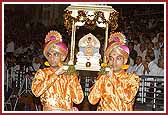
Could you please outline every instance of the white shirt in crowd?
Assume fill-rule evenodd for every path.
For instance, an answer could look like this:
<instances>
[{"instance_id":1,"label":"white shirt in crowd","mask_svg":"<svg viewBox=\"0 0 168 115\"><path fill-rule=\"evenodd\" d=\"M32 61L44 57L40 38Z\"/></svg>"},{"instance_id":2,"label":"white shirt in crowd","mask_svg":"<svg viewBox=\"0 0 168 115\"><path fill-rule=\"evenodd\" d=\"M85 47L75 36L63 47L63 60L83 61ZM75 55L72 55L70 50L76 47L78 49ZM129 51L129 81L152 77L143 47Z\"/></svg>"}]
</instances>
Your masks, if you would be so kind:
<instances>
[{"instance_id":1,"label":"white shirt in crowd","mask_svg":"<svg viewBox=\"0 0 168 115\"><path fill-rule=\"evenodd\" d=\"M156 76L164 76L164 69L163 69L159 67L158 66L155 62L156 61L153 61L149 63L148 67L150 72L149 73L145 72L145 75ZM136 73L138 75L143 75L144 67L142 63L138 65L137 64L130 66L129 67L127 70L128 73Z\"/></svg>"},{"instance_id":2,"label":"white shirt in crowd","mask_svg":"<svg viewBox=\"0 0 168 115\"><path fill-rule=\"evenodd\" d=\"M158 38L156 37L154 37L154 39L152 41L154 44L158 42Z\"/></svg>"},{"instance_id":3,"label":"white shirt in crowd","mask_svg":"<svg viewBox=\"0 0 168 115\"><path fill-rule=\"evenodd\" d=\"M129 65L129 68L125 71L128 73L133 73L133 65Z\"/></svg>"},{"instance_id":4,"label":"white shirt in crowd","mask_svg":"<svg viewBox=\"0 0 168 115\"><path fill-rule=\"evenodd\" d=\"M154 50L155 60L154 60L156 64L158 64L158 60L161 54L159 49L152 49Z\"/></svg>"},{"instance_id":5,"label":"white shirt in crowd","mask_svg":"<svg viewBox=\"0 0 168 115\"><path fill-rule=\"evenodd\" d=\"M130 57L129 58L129 62L130 60L129 65L132 66L134 65L134 60Z\"/></svg>"},{"instance_id":6,"label":"white shirt in crowd","mask_svg":"<svg viewBox=\"0 0 168 115\"><path fill-rule=\"evenodd\" d=\"M14 54L15 56L19 56L20 54L25 53L23 51L23 47L21 47L23 46L19 47L15 50Z\"/></svg>"},{"instance_id":7,"label":"white shirt in crowd","mask_svg":"<svg viewBox=\"0 0 168 115\"><path fill-rule=\"evenodd\" d=\"M138 75L143 75L144 67L142 63L138 65L136 63L133 67L133 72L137 74Z\"/></svg>"},{"instance_id":8,"label":"white shirt in crowd","mask_svg":"<svg viewBox=\"0 0 168 115\"><path fill-rule=\"evenodd\" d=\"M155 62L156 61L152 61L148 64L149 72L148 74L146 70L145 75L156 76L157 76L157 72L159 67L158 66Z\"/></svg>"},{"instance_id":9,"label":"white shirt in crowd","mask_svg":"<svg viewBox=\"0 0 168 115\"><path fill-rule=\"evenodd\" d=\"M160 76L164 76L164 69L159 67L157 71L157 75ZM158 81L163 81L163 79L162 78L158 78ZM163 84L163 83L162 82L162 84Z\"/></svg>"},{"instance_id":10,"label":"white shirt in crowd","mask_svg":"<svg viewBox=\"0 0 168 115\"><path fill-rule=\"evenodd\" d=\"M41 64L40 63L36 64L38 63L33 63L32 65L34 70L36 71L40 68ZM33 71L33 70L32 69L32 71Z\"/></svg>"},{"instance_id":11,"label":"white shirt in crowd","mask_svg":"<svg viewBox=\"0 0 168 115\"><path fill-rule=\"evenodd\" d=\"M136 44L138 45L134 45L134 50L138 53L140 49L140 44Z\"/></svg>"},{"instance_id":12,"label":"white shirt in crowd","mask_svg":"<svg viewBox=\"0 0 168 115\"><path fill-rule=\"evenodd\" d=\"M137 55L142 57L142 61L146 60L145 59L146 54L147 50L146 49L142 52L140 49L137 53L139 54Z\"/></svg>"},{"instance_id":13,"label":"white shirt in crowd","mask_svg":"<svg viewBox=\"0 0 168 115\"><path fill-rule=\"evenodd\" d=\"M157 75L160 76L164 76L164 69L159 67L157 71Z\"/></svg>"},{"instance_id":14,"label":"white shirt in crowd","mask_svg":"<svg viewBox=\"0 0 168 115\"><path fill-rule=\"evenodd\" d=\"M12 41L8 43L6 48L6 52L14 52L14 42Z\"/></svg>"},{"instance_id":15,"label":"white shirt in crowd","mask_svg":"<svg viewBox=\"0 0 168 115\"><path fill-rule=\"evenodd\" d=\"M138 75L143 75L144 65L143 67L142 63L138 65L137 64L130 66L129 67L127 70L128 73L136 73Z\"/></svg>"}]
</instances>

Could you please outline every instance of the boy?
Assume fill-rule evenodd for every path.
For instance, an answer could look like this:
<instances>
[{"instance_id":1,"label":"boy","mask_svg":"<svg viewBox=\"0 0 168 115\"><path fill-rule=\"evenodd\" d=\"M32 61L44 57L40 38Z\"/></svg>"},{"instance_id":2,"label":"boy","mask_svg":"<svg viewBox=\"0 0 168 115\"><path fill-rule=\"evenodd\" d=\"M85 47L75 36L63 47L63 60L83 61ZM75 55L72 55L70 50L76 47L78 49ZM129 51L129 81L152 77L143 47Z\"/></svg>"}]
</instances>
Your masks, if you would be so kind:
<instances>
[{"instance_id":1,"label":"boy","mask_svg":"<svg viewBox=\"0 0 168 115\"><path fill-rule=\"evenodd\" d=\"M67 74L67 72L63 65L61 64L65 59L68 53L68 49L64 43L62 41L62 36L56 31L50 31L47 36L46 34L45 42L46 44L43 53L46 58L47 59L50 66L50 67L42 69L39 69L36 73L34 78L32 82L32 91L35 96L38 97L40 96L40 99L43 106L43 111L73 111L73 103L78 104L82 102L84 97L84 96L80 83L79 83L77 75L75 73L71 74Z\"/></svg>"},{"instance_id":2,"label":"boy","mask_svg":"<svg viewBox=\"0 0 168 115\"><path fill-rule=\"evenodd\" d=\"M97 111L132 111L135 98L136 95L139 87L139 81L140 83L139 77L135 74L131 74L127 73L124 69L127 69L125 64L127 63L128 58L129 54L129 50L127 46L124 43L125 36L121 33L115 33L110 36L109 43L109 45L106 50L105 54L107 62L107 64L109 67L109 72L100 72L104 74L99 75L96 82L91 89L88 98L89 102L94 105L99 102L99 104L97 108Z\"/></svg>"}]
</instances>

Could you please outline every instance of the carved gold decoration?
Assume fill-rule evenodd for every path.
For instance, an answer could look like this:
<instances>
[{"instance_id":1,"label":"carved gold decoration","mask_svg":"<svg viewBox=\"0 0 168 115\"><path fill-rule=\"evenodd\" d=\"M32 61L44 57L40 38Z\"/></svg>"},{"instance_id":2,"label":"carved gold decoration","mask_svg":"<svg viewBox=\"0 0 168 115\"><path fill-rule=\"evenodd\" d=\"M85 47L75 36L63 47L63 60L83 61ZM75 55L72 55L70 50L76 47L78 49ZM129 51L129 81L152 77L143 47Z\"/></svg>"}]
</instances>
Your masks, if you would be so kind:
<instances>
[{"instance_id":1,"label":"carved gold decoration","mask_svg":"<svg viewBox=\"0 0 168 115\"><path fill-rule=\"evenodd\" d=\"M69 64L72 65L73 65L74 59L75 37L76 27L81 26L83 26L87 28L87 29L94 29L96 26L107 29L105 31L105 43L104 50L105 50L107 46L108 36L108 31L110 27L113 32L118 26L117 22L118 20L119 13L110 6L104 5L85 5L87 4L81 5L74 4L69 6L65 9L64 18L64 24L67 30L67 31L71 33L71 46L70 59ZM106 60L104 57L104 62L106 62Z\"/></svg>"},{"instance_id":2,"label":"carved gold decoration","mask_svg":"<svg viewBox=\"0 0 168 115\"><path fill-rule=\"evenodd\" d=\"M52 40L54 40L52 38L53 36L55 40L62 41L62 36L59 32L52 30L49 32L48 33L45 38L45 43L47 43Z\"/></svg>"},{"instance_id":3,"label":"carved gold decoration","mask_svg":"<svg viewBox=\"0 0 168 115\"><path fill-rule=\"evenodd\" d=\"M89 29L93 29L97 26L105 28L106 23L108 23L111 30L115 30L118 26L117 22L118 20L119 13L112 8L111 6L107 6L89 5L73 5L71 6L70 6L65 9L64 18L64 24L67 30L70 31L72 30L72 20L74 20L76 24L76 26L84 26Z\"/></svg>"}]
</instances>

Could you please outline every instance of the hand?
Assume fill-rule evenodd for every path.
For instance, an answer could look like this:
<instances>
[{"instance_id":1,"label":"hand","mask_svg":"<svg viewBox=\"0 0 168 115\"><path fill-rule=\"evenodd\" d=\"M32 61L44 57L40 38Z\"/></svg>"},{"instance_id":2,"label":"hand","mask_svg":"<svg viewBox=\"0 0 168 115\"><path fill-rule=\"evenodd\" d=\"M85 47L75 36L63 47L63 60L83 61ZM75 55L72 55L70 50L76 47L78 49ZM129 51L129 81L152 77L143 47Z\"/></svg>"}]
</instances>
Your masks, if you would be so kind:
<instances>
[{"instance_id":1,"label":"hand","mask_svg":"<svg viewBox=\"0 0 168 115\"><path fill-rule=\"evenodd\" d=\"M145 70L146 69L148 68L148 63L146 62L141 63L143 64Z\"/></svg>"},{"instance_id":2,"label":"hand","mask_svg":"<svg viewBox=\"0 0 168 115\"><path fill-rule=\"evenodd\" d=\"M108 76L112 76L114 73L113 72L113 68L110 68L110 70L107 74Z\"/></svg>"},{"instance_id":3,"label":"hand","mask_svg":"<svg viewBox=\"0 0 168 115\"><path fill-rule=\"evenodd\" d=\"M147 62L143 62L145 63L142 63L144 67L144 73L143 71L144 75L146 70L148 74L150 71L148 67L148 63Z\"/></svg>"},{"instance_id":4,"label":"hand","mask_svg":"<svg viewBox=\"0 0 168 115\"><path fill-rule=\"evenodd\" d=\"M80 110L76 107L72 107L72 111L78 111Z\"/></svg>"},{"instance_id":5,"label":"hand","mask_svg":"<svg viewBox=\"0 0 168 115\"><path fill-rule=\"evenodd\" d=\"M60 67L55 73L57 75L63 74L65 72L64 67L65 66Z\"/></svg>"}]
</instances>

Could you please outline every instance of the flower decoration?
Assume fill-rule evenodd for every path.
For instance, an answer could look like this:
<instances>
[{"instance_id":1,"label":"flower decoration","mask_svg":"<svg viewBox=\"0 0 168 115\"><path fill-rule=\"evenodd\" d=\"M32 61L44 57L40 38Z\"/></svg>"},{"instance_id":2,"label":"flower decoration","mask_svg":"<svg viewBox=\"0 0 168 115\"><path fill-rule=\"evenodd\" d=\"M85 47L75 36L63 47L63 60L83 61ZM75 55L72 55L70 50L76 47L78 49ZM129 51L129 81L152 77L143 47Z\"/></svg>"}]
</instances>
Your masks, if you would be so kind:
<instances>
[{"instance_id":1,"label":"flower decoration","mask_svg":"<svg viewBox=\"0 0 168 115\"><path fill-rule=\"evenodd\" d=\"M77 72L74 65L67 65L69 66L67 72L68 75L72 75L77 74Z\"/></svg>"},{"instance_id":2,"label":"flower decoration","mask_svg":"<svg viewBox=\"0 0 168 115\"><path fill-rule=\"evenodd\" d=\"M62 36L59 32L52 30L49 32L48 33L45 38L45 44L46 44L51 41L56 40L62 42Z\"/></svg>"},{"instance_id":3,"label":"flower decoration","mask_svg":"<svg viewBox=\"0 0 168 115\"><path fill-rule=\"evenodd\" d=\"M111 33L110 37L108 41L110 42L108 43L115 42L120 42L124 44L125 42L126 44L126 39L125 35L120 32L114 32L116 33Z\"/></svg>"},{"instance_id":4,"label":"flower decoration","mask_svg":"<svg viewBox=\"0 0 168 115\"><path fill-rule=\"evenodd\" d=\"M109 68L108 67L107 63L102 63L101 66L100 70L98 74L99 75L106 74L107 73L107 69L105 68Z\"/></svg>"},{"instance_id":5,"label":"flower decoration","mask_svg":"<svg viewBox=\"0 0 168 115\"><path fill-rule=\"evenodd\" d=\"M120 39L117 37L115 37L113 41L118 42L120 42Z\"/></svg>"},{"instance_id":6,"label":"flower decoration","mask_svg":"<svg viewBox=\"0 0 168 115\"><path fill-rule=\"evenodd\" d=\"M107 63L103 63L102 62L101 67L107 67Z\"/></svg>"}]
</instances>

